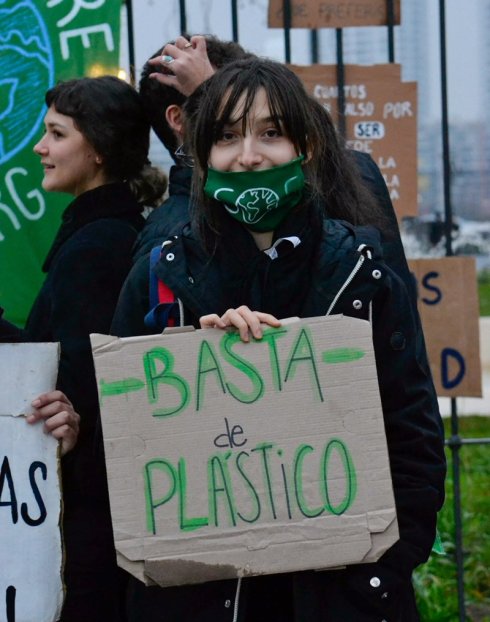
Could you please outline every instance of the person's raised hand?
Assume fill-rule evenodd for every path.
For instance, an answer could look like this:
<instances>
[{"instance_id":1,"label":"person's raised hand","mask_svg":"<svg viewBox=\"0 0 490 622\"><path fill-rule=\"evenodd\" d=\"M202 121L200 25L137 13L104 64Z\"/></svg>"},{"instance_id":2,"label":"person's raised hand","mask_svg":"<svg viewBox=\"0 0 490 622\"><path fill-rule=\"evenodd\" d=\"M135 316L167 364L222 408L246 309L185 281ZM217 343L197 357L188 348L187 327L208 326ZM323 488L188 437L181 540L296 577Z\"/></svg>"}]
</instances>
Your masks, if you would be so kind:
<instances>
[{"instance_id":1,"label":"person's raised hand","mask_svg":"<svg viewBox=\"0 0 490 622\"><path fill-rule=\"evenodd\" d=\"M150 77L168 86L172 86L187 97L192 94L197 87L215 73L215 69L211 64L207 55L206 40L204 36L197 35L188 40L182 36L177 37L174 44L169 43L163 49L161 55L149 60L149 64L159 68L155 73L150 74Z\"/></svg>"}]
</instances>

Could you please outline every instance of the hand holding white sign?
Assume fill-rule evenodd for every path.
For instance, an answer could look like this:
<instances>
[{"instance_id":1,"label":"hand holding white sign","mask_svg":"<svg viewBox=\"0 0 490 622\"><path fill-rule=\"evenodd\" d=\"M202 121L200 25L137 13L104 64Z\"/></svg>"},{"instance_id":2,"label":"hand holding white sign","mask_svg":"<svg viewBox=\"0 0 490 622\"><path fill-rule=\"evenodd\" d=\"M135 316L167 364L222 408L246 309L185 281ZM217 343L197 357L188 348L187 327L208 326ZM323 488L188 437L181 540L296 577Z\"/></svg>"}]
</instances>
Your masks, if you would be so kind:
<instances>
[{"instance_id":1,"label":"hand holding white sign","mask_svg":"<svg viewBox=\"0 0 490 622\"><path fill-rule=\"evenodd\" d=\"M71 450L75 446L78 436L79 431L80 417L74 409L72 404L65 394L57 390L39 395L31 404L34 411L25 418L29 424L34 424L39 421L44 421L44 431L51 434L56 439L61 441L61 455L63 456Z\"/></svg>"}]
</instances>

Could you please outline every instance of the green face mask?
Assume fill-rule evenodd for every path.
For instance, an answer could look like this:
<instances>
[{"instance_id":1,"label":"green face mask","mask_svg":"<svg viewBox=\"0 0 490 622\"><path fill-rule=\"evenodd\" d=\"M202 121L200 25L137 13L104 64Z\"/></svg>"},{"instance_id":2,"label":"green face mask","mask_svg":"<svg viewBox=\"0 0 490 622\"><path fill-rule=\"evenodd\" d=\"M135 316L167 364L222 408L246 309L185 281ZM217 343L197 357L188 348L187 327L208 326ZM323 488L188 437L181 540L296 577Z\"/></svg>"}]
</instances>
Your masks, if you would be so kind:
<instances>
[{"instance_id":1,"label":"green face mask","mask_svg":"<svg viewBox=\"0 0 490 622\"><path fill-rule=\"evenodd\" d=\"M204 190L205 195L223 203L227 211L237 220L253 231L258 232L274 231L301 199L305 182L302 165L305 156L301 155L289 162L269 169L255 171L237 172L222 172L209 168Z\"/></svg>"}]
</instances>

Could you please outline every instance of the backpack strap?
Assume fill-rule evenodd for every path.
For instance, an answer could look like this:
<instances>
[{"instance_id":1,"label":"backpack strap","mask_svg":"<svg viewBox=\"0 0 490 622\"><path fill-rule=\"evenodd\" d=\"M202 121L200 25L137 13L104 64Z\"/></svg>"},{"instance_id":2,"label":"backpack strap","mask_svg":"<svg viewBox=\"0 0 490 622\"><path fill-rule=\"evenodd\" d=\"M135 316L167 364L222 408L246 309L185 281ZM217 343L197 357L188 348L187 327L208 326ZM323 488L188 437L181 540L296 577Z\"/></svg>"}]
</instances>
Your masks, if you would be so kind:
<instances>
[{"instance_id":1,"label":"backpack strap","mask_svg":"<svg viewBox=\"0 0 490 622\"><path fill-rule=\"evenodd\" d=\"M173 292L155 273L154 268L162 256L163 250L171 241L166 241L161 246L157 246L152 249L150 254L149 269L149 303L150 309L144 319L145 326L152 330L160 331L169 326L177 326L181 325L181 311L179 303Z\"/></svg>"}]
</instances>

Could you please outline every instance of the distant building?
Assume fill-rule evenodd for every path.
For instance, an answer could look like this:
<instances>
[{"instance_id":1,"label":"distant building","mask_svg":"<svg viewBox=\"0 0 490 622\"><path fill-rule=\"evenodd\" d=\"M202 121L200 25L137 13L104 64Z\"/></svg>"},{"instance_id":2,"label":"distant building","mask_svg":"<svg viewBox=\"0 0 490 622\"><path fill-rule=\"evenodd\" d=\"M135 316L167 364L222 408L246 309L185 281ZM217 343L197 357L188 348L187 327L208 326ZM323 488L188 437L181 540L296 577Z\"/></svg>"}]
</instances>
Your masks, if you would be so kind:
<instances>
[{"instance_id":1,"label":"distant building","mask_svg":"<svg viewBox=\"0 0 490 622\"><path fill-rule=\"evenodd\" d=\"M443 217L444 209L441 123L430 118L430 101L439 95L440 83L431 81L429 65L429 13L427 0L402 0L401 7L402 21L401 26L395 28L395 61L402 64L402 80L407 81L416 81L418 85L418 160L419 182L419 216ZM490 218L490 115L486 115L485 122L453 125L450 130L451 165L452 177L451 190L454 215L468 219L482 220ZM388 36L386 27L344 28L343 43L344 63L371 64L388 62ZM490 68L490 0L477 0L481 5L480 9L482 16L483 54L487 57L483 65ZM482 81L482 96L485 110L490 110L490 71L485 71ZM335 33L331 31L322 31L323 47L330 51L329 62L336 62L332 52Z\"/></svg>"}]
</instances>

